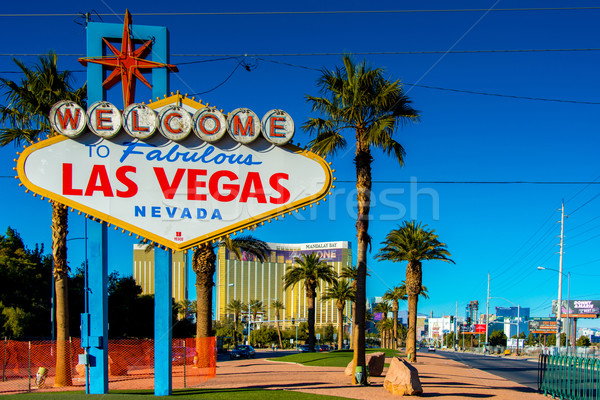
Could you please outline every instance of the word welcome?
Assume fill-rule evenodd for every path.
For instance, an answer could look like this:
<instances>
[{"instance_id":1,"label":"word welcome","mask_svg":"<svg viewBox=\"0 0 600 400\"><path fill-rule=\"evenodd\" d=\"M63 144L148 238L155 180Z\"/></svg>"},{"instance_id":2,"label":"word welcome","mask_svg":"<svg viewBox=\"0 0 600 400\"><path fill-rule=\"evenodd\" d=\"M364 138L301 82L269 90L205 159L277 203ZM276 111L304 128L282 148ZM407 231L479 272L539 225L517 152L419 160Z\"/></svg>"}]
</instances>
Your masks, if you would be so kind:
<instances>
[{"instance_id":1,"label":"word welcome","mask_svg":"<svg viewBox=\"0 0 600 400\"><path fill-rule=\"evenodd\" d=\"M203 141L211 143L221 140L226 133L239 143L249 144L262 135L270 143L280 146L289 142L294 137L294 121L286 111L275 109L268 112L261 119L253 111L246 108L239 108L232 111L226 116L214 107L201 107L192 115L184 108L178 105L170 105L163 108L157 113L147 105L135 103L127 107L122 113L111 103L104 101L95 102L86 111L76 103L69 101L60 101L53 106L50 112L50 124L55 131L67 137L74 138L84 133L86 127L97 136L107 139L114 137L123 130L131 137L142 140L149 139L157 130L169 140L178 141L184 140L192 132Z\"/></svg>"}]
</instances>

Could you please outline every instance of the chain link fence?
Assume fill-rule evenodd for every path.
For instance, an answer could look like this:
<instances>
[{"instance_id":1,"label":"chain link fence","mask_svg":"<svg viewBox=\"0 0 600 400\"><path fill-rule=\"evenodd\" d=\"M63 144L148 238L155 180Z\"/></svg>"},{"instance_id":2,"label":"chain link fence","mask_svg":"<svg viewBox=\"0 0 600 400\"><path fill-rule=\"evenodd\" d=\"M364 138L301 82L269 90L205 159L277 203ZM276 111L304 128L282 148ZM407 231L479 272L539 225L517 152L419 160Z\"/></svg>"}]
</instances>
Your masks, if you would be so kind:
<instances>
[{"instance_id":1,"label":"chain link fence","mask_svg":"<svg viewBox=\"0 0 600 400\"><path fill-rule=\"evenodd\" d=\"M72 338L66 345L69 356L69 370L72 386L54 388L54 381L56 374L56 341L24 341L6 340L0 341L0 358L2 366L0 385L0 394L5 394L38 391L67 390L85 390L85 366L78 364L78 355L83 353L79 338ZM108 341L108 369L110 390L127 389L154 389L154 339L114 339ZM173 388L184 388L197 386L216 375L216 337L200 338L172 339L172 370Z\"/></svg>"}]
</instances>

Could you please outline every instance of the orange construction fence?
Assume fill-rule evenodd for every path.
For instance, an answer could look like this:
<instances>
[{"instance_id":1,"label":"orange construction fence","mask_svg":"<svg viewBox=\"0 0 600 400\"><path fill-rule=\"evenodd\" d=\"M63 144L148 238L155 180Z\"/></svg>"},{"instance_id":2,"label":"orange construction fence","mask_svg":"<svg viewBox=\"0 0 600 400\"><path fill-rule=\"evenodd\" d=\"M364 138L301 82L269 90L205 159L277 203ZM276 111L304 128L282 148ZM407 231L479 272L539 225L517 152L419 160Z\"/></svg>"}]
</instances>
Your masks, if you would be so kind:
<instances>
[{"instance_id":1,"label":"orange construction fence","mask_svg":"<svg viewBox=\"0 0 600 400\"><path fill-rule=\"evenodd\" d=\"M1 365L0 394L36 391L69 390L81 390L85 388L85 366L78 364L78 355L83 353L79 338L73 338L66 345L69 351L70 369L72 385L54 389L54 380L56 372L56 341L24 341L6 340L0 341L0 357ZM112 339L108 341L109 390L124 389L154 389L154 341L150 339ZM217 350L215 337L201 338L172 339L172 370L173 388L184 388L197 386L216 375L216 360Z\"/></svg>"}]
</instances>

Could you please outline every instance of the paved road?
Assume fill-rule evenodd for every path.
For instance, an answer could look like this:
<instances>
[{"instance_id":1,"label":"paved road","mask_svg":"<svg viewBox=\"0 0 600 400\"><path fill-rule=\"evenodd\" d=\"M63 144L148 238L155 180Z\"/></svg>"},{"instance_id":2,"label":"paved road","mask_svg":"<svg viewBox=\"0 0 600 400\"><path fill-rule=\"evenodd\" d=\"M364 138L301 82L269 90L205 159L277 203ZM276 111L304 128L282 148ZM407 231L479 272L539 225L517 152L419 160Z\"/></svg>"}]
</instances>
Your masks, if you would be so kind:
<instances>
[{"instance_id":1,"label":"paved road","mask_svg":"<svg viewBox=\"0 0 600 400\"><path fill-rule=\"evenodd\" d=\"M447 358L460 362L473 368L479 369L523 385L537 392L537 362L522 360L518 360L495 356L485 356L477 354L448 351L437 351L438 354Z\"/></svg>"}]
</instances>

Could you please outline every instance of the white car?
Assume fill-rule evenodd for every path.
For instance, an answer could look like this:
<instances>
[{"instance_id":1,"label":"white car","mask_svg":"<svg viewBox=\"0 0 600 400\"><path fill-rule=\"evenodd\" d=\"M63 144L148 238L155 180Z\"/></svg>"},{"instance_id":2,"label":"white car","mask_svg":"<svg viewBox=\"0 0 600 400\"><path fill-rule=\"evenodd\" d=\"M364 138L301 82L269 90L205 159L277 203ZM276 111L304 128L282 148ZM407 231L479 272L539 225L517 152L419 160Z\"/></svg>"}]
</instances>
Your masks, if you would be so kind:
<instances>
[{"instance_id":1,"label":"white car","mask_svg":"<svg viewBox=\"0 0 600 400\"><path fill-rule=\"evenodd\" d=\"M436 347L434 345L430 345L428 348L428 352L434 352L436 351Z\"/></svg>"}]
</instances>

